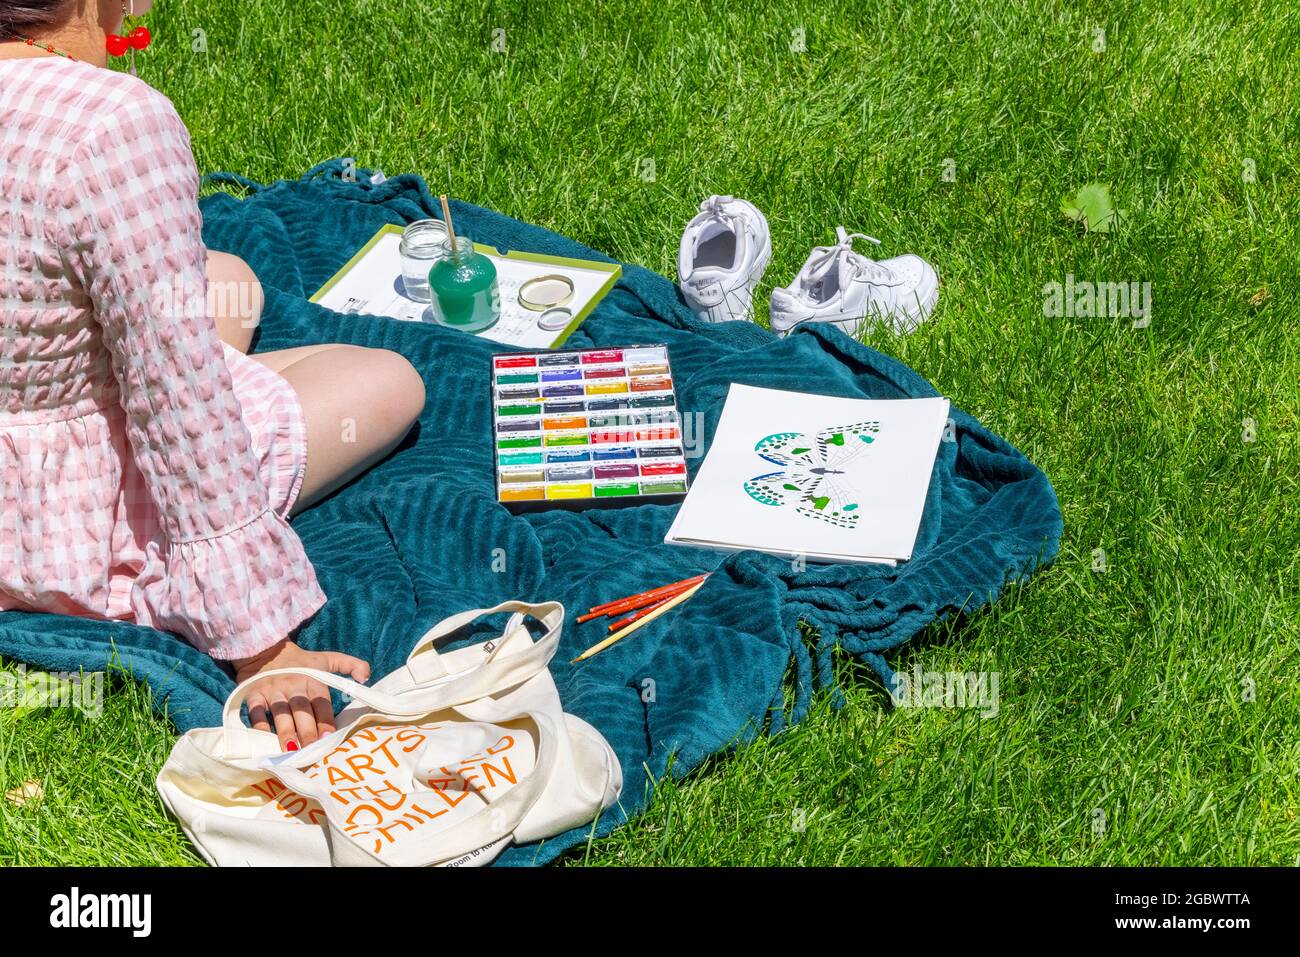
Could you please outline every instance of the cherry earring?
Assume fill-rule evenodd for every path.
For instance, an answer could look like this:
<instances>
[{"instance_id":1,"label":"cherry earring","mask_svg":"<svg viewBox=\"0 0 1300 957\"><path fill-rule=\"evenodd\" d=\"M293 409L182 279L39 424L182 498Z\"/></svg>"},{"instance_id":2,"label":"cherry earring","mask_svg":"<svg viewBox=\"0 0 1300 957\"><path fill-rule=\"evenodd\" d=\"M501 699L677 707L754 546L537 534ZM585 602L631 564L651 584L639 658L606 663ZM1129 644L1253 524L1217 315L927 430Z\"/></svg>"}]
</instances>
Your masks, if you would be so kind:
<instances>
[{"instance_id":1,"label":"cherry earring","mask_svg":"<svg viewBox=\"0 0 1300 957\"><path fill-rule=\"evenodd\" d=\"M108 34L106 38L106 45L107 51L111 56L120 57L135 50L144 50L150 45L152 38L149 29L141 24L136 24L124 35ZM123 0L122 8L124 20L123 29L137 19L128 9L127 2Z\"/></svg>"}]
</instances>

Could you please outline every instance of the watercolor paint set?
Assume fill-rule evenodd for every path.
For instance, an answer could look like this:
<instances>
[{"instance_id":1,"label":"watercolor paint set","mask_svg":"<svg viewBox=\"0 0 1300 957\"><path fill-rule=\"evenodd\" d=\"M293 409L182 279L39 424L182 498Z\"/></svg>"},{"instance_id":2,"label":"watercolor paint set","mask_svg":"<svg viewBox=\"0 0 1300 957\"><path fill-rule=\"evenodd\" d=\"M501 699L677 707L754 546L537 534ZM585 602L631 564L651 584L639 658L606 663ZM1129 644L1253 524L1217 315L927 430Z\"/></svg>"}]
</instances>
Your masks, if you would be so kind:
<instances>
[{"instance_id":1,"label":"watercolor paint set","mask_svg":"<svg viewBox=\"0 0 1300 957\"><path fill-rule=\"evenodd\" d=\"M553 508L572 509L680 502L689 490L681 423L666 344L502 354L492 355L492 400L498 501L516 514Z\"/></svg>"}]
</instances>

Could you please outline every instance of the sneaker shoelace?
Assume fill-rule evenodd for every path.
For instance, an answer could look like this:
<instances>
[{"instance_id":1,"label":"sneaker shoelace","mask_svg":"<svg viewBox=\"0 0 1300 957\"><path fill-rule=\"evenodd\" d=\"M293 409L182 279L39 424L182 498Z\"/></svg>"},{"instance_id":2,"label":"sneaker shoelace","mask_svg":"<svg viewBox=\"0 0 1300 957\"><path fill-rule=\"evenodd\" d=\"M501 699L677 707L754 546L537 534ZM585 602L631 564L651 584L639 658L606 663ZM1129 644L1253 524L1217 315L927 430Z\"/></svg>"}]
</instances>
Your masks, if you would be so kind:
<instances>
[{"instance_id":1,"label":"sneaker shoelace","mask_svg":"<svg viewBox=\"0 0 1300 957\"><path fill-rule=\"evenodd\" d=\"M841 226L836 226L838 242L832 246L814 248L814 252L818 256L811 261L808 276L804 281L805 287L810 287L820 282L838 261L841 256L849 256L857 275L865 277L868 282L889 282L894 278L891 270L872 259L853 250L853 244L856 239L862 239L879 246L881 240L863 233L849 233Z\"/></svg>"},{"instance_id":2,"label":"sneaker shoelace","mask_svg":"<svg viewBox=\"0 0 1300 957\"><path fill-rule=\"evenodd\" d=\"M700 211L720 219L728 220L736 218L725 210L726 205L734 201L734 197L713 195L700 204Z\"/></svg>"},{"instance_id":3,"label":"sneaker shoelace","mask_svg":"<svg viewBox=\"0 0 1300 957\"><path fill-rule=\"evenodd\" d=\"M739 234L738 223L740 217L726 210L726 205L734 201L733 196L721 196L713 195L700 204L700 212L713 219L734 234ZM696 243L698 247L698 236L702 234L704 230L700 230L697 234Z\"/></svg>"}]
</instances>

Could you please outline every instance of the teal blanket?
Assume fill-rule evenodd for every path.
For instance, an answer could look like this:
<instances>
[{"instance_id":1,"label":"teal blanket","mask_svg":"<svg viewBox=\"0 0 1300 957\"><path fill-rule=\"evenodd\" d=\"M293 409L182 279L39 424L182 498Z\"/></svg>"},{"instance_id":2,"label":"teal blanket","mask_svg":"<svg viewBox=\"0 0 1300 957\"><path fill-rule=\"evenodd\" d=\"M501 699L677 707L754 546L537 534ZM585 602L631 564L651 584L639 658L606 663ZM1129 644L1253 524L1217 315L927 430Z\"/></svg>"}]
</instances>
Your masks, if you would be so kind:
<instances>
[{"instance_id":1,"label":"teal blanket","mask_svg":"<svg viewBox=\"0 0 1300 957\"><path fill-rule=\"evenodd\" d=\"M889 686L893 679L885 656L924 627L957 611L974 611L1056 554L1063 521L1049 480L1017 450L953 405L954 440L941 443L913 561L898 566L811 565L797 572L790 562L750 551L730 556L662 544L675 508L665 506L511 515L494 500L487 379L492 342L429 325L341 316L307 300L381 225L434 216L437 203L419 177L405 174L376 184L364 169L353 178L337 159L265 188L222 174L250 189L244 200L219 192L202 201L205 241L247 259L267 290L256 351L336 341L397 350L414 363L427 382L428 403L414 432L390 459L294 521L330 601L300 634L306 648L343 650L370 660L377 675L400 664L415 638L447 615L511 598L562 601L571 614L552 670L566 708L599 728L621 758L626 784L621 804L601 819L594 833L606 833L647 804L653 775L688 773L711 754L801 719L819 686L834 695L831 660L837 646L871 666ZM622 280L569 342L576 346L668 342L682 409L701 413L710 436L730 382L851 397L889 398L935 396L931 384L902 364L825 327L803 328L784 340L751 323L701 324L686 310L670 280L626 263ZM182 730L216 723L232 678L212 661L171 635L133 626L42 614L0 613L0 655L52 670L102 670L112 658L153 688L155 704ZM567 662L593 641L592 625L577 629L571 617L597 603L708 570L716 572L696 596L665 619L580 666ZM588 258L607 258L563 236L457 201L452 211L461 232L498 247ZM588 836L582 829L538 845L511 848L499 861L508 864L542 864ZM812 627L812 640L801 637L800 621Z\"/></svg>"}]
</instances>

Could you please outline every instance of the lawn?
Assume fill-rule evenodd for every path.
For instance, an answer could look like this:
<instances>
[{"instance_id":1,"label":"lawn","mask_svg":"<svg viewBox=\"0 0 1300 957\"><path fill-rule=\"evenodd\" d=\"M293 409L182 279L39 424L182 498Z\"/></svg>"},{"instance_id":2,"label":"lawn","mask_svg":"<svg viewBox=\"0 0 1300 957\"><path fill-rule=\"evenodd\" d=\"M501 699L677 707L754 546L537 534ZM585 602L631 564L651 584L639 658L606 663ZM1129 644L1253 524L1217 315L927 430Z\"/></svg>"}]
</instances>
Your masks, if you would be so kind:
<instances>
[{"instance_id":1,"label":"lawn","mask_svg":"<svg viewBox=\"0 0 1300 957\"><path fill-rule=\"evenodd\" d=\"M190 128L199 165L271 182L339 154L392 174L414 170L461 198L561 232L614 256L674 276L678 236L701 198L716 192L744 196L768 214L775 253L755 311L840 224L882 239L881 256L915 251L936 265L943 283L936 319L906 339L868 336L1025 452L1054 482L1066 531L1056 563L987 611L928 629L892 660L900 670L997 672L999 711L893 707L877 681L843 661L844 707L822 700L804 723L658 786L647 814L562 860L567 864L1300 864L1300 495L1300 312L1297 308L1300 176L1300 11L1288 2L946 2L787 2L779 12L740 2L541 0L505 3L317 0L162 0L149 20L157 42L140 60L140 75L172 98ZM0 785L39 779L45 798L19 806L0 800L0 862L26 864L173 864L199 861L157 801L152 781L174 738L139 686L113 680L99 721L62 711L0 714ZM1044 287L1082 281L1151 284L1149 320L1053 313ZM1089 182L1108 183L1125 219L1117 232L1086 234L1062 215L1061 200Z\"/></svg>"}]
</instances>

